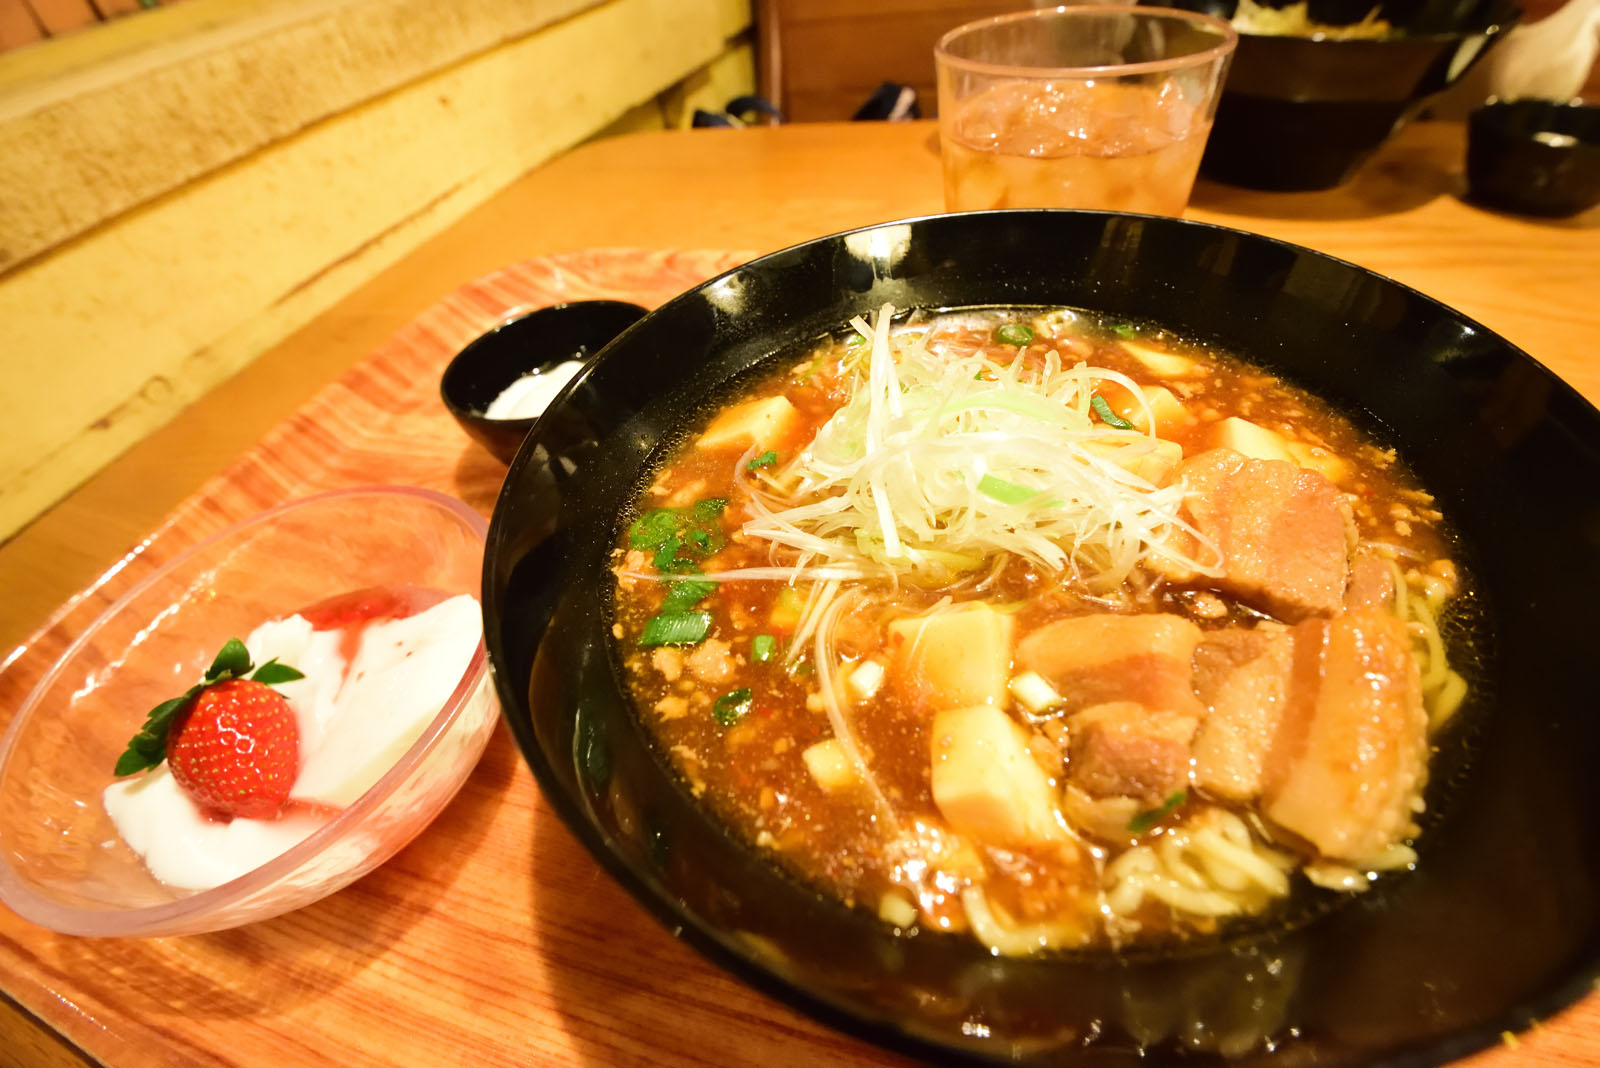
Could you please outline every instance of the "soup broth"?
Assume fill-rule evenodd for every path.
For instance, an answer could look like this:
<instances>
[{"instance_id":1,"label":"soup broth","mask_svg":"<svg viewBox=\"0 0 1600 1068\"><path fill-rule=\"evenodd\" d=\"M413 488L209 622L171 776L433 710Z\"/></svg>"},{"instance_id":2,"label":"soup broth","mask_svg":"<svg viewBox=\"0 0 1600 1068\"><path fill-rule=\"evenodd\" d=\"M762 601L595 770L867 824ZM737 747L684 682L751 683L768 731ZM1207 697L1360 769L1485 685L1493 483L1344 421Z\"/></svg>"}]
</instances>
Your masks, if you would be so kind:
<instances>
[{"instance_id":1,"label":"soup broth","mask_svg":"<svg viewBox=\"0 0 1600 1068\"><path fill-rule=\"evenodd\" d=\"M1301 878L1323 891L1359 892L1381 871L1411 866L1431 741L1466 694L1439 637L1437 615L1461 588L1433 500L1384 449L1319 400L1238 359L1158 330L1069 309L996 309L894 320L887 307L762 378L713 415L655 472L615 550L615 634L637 711L690 791L741 837L792 874L898 927L969 932L999 953L1017 954L1190 935L1274 906Z\"/></svg>"}]
</instances>

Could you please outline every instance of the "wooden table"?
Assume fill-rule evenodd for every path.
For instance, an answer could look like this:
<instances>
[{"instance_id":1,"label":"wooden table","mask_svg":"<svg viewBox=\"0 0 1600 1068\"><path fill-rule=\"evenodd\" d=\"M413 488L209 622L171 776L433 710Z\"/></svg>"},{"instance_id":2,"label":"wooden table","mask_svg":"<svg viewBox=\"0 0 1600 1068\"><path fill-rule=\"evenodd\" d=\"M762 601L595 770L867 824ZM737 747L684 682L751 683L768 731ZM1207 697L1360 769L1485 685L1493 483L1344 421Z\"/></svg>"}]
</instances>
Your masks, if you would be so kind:
<instances>
[{"instance_id":1,"label":"wooden table","mask_svg":"<svg viewBox=\"0 0 1600 1068\"><path fill-rule=\"evenodd\" d=\"M835 1034L746 989L675 941L604 876L548 810L503 730L461 796L427 834L373 876L304 911L233 933L149 942L87 941L55 936L0 910L0 1064L206 1064L895 1063L892 1057ZM220 494L261 463L257 442L370 352L398 352L414 319L433 323L435 348L450 336L438 300L516 260L599 248L767 250L847 227L940 210L937 144L930 123L647 134L588 145L531 173L327 312L127 454L0 549L0 588L6 591L0 650L20 643L204 486ZM1346 188L1319 194L1257 194L1201 182L1188 215L1305 244L1376 270L1453 305L1532 353L1594 400L1600 397L1600 212L1557 223L1495 215L1461 202L1462 136L1458 126L1411 126ZM1476 1062L1600 1065L1600 994ZM448 451L461 496L486 509L495 467L447 424L427 444ZM657 283L716 267L726 255L676 257ZM253 487L254 499L286 491L268 478ZM0 708L0 726L16 708L10 693Z\"/></svg>"}]
</instances>

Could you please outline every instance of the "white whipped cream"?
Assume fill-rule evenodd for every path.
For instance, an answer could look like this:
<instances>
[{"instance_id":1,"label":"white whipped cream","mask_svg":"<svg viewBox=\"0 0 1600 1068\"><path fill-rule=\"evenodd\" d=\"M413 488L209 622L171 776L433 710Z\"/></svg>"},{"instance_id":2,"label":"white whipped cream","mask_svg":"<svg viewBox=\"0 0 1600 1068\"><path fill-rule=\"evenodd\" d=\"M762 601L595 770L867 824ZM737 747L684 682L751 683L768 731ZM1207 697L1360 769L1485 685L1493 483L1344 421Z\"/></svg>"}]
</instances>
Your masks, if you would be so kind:
<instances>
[{"instance_id":1,"label":"white whipped cream","mask_svg":"<svg viewBox=\"0 0 1600 1068\"><path fill-rule=\"evenodd\" d=\"M238 878L302 841L325 822L324 816L297 813L277 820L235 819L226 822L207 819L163 763L148 773L114 783L105 790L102 802L121 836L160 882L186 889L205 889Z\"/></svg>"},{"instance_id":2,"label":"white whipped cream","mask_svg":"<svg viewBox=\"0 0 1600 1068\"><path fill-rule=\"evenodd\" d=\"M349 805L371 787L423 733L461 681L482 634L477 599L462 594L408 618L368 624L348 665L340 653L343 631L317 631L299 614L260 625L244 640L255 664L274 657L301 670L306 678L277 686L295 714L300 732L301 767L290 798L336 809ZM121 836L163 884L189 889L211 888L245 874L288 850L322 825L329 816L292 812L277 820L213 820L177 785L165 763L147 773L113 783L105 789L102 802Z\"/></svg>"},{"instance_id":3,"label":"white whipped cream","mask_svg":"<svg viewBox=\"0 0 1600 1068\"><path fill-rule=\"evenodd\" d=\"M532 418L541 414L560 391L584 367L584 361L571 360L542 371L536 371L523 375L504 389L486 409L485 416L491 419L521 419Z\"/></svg>"},{"instance_id":4,"label":"white whipped cream","mask_svg":"<svg viewBox=\"0 0 1600 1068\"><path fill-rule=\"evenodd\" d=\"M387 771L423 733L459 683L482 635L478 601L463 594L409 618L371 625L365 632L334 700L334 710L315 746L302 749L302 765L290 798L344 808L355 801Z\"/></svg>"}]
</instances>

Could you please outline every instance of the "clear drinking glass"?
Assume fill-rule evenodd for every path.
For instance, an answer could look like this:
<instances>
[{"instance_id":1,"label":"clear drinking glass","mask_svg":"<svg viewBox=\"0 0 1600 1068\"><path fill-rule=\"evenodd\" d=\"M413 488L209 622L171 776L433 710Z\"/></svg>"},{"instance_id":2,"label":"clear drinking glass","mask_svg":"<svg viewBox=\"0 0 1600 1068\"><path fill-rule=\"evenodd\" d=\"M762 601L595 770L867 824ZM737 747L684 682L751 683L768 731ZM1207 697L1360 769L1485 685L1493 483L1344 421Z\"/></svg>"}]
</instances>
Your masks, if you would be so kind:
<instances>
[{"instance_id":1,"label":"clear drinking glass","mask_svg":"<svg viewBox=\"0 0 1600 1068\"><path fill-rule=\"evenodd\" d=\"M1187 203L1237 36L1225 21L1198 13L1162 8L1094 5L1042 9L975 21L949 32L935 45L940 133L946 206L950 210L1047 207L1104 209L1178 216Z\"/></svg>"}]
</instances>

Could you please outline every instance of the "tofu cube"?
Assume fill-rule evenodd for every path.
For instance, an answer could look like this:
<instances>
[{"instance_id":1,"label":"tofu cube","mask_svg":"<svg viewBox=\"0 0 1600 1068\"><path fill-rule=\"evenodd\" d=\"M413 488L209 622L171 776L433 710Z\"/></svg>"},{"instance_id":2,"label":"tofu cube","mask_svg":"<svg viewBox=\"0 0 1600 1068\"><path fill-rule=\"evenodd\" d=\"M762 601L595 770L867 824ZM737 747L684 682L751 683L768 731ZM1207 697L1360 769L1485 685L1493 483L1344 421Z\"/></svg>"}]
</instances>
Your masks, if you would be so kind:
<instances>
[{"instance_id":1,"label":"tofu cube","mask_svg":"<svg viewBox=\"0 0 1600 1068\"><path fill-rule=\"evenodd\" d=\"M1207 372L1207 367L1187 357L1165 352L1132 342L1123 342L1122 347L1152 373L1163 378L1179 378L1194 377Z\"/></svg>"},{"instance_id":2,"label":"tofu cube","mask_svg":"<svg viewBox=\"0 0 1600 1068\"><path fill-rule=\"evenodd\" d=\"M991 842L1023 845L1059 841L1067 835L1057 813L1055 786L1031 755L1026 732L1003 711L990 705L944 710L934 718L931 742L931 790L936 806L955 832Z\"/></svg>"},{"instance_id":3,"label":"tofu cube","mask_svg":"<svg viewBox=\"0 0 1600 1068\"><path fill-rule=\"evenodd\" d=\"M866 660L856 665L849 673L847 683L848 689L856 701L868 701L879 692L886 677L886 671L882 664L875 660Z\"/></svg>"},{"instance_id":4,"label":"tofu cube","mask_svg":"<svg viewBox=\"0 0 1600 1068\"><path fill-rule=\"evenodd\" d=\"M1164 387L1145 386L1140 388L1154 421L1155 433L1163 437L1182 431L1194 423L1195 419L1173 393ZM1149 432L1151 428L1150 420L1146 418L1145 410L1132 395L1119 390L1118 398L1108 404L1114 411L1141 432Z\"/></svg>"},{"instance_id":5,"label":"tofu cube","mask_svg":"<svg viewBox=\"0 0 1600 1068\"><path fill-rule=\"evenodd\" d=\"M1153 438L1108 448L1100 447L1100 443L1090 443L1085 446L1099 452L1114 464L1156 486L1164 485L1183 458L1183 449L1178 443L1159 438Z\"/></svg>"},{"instance_id":6,"label":"tofu cube","mask_svg":"<svg viewBox=\"0 0 1600 1068\"><path fill-rule=\"evenodd\" d=\"M835 737L811 745L802 752L802 759L813 778L825 792L832 793L852 788L859 782L856 767L849 757L842 743Z\"/></svg>"},{"instance_id":7,"label":"tofu cube","mask_svg":"<svg viewBox=\"0 0 1600 1068\"><path fill-rule=\"evenodd\" d=\"M1289 449L1289 441L1276 432L1239 417L1229 417L1218 422L1212 430L1209 445L1214 448L1227 448L1253 459L1296 462Z\"/></svg>"},{"instance_id":8,"label":"tofu cube","mask_svg":"<svg viewBox=\"0 0 1600 1068\"><path fill-rule=\"evenodd\" d=\"M788 436L799 423L800 414L785 397L776 396L739 404L720 413L699 437L697 445L702 448L718 448L734 446L746 448L752 445L767 447L780 442Z\"/></svg>"},{"instance_id":9,"label":"tofu cube","mask_svg":"<svg viewBox=\"0 0 1600 1068\"><path fill-rule=\"evenodd\" d=\"M1011 664L1012 617L986 605L972 604L941 611L931 615L894 621L889 626L893 684L923 707L936 711L982 704L1001 705L1005 700Z\"/></svg>"},{"instance_id":10,"label":"tofu cube","mask_svg":"<svg viewBox=\"0 0 1600 1068\"><path fill-rule=\"evenodd\" d=\"M1331 450L1301 442L1290 442L1287 447L1291 457L1299 466L1316 472L1337 485L1349 477L1352 472L1351 464Z\"/></svg>"}]
</instances>

